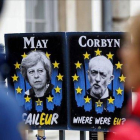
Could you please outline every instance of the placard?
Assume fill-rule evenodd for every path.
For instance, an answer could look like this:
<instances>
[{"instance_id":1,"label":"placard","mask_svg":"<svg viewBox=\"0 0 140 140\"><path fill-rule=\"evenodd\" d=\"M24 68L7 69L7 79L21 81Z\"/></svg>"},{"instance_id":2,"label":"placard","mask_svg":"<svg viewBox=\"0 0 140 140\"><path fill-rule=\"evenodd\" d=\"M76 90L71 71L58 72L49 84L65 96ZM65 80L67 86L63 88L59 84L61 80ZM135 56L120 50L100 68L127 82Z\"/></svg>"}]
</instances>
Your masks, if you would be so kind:
<instances>
[{"instance_id":1,"label":"placard","mask_svg":"<svg viewBox=\"0 0 140 140\"><path fill-rule=\"evenodd\" d=\"M11 86L14 92L15 97L18 104L24 111L22 117L25 124L29 125L33 129L67 129L76 130L99 131L108 131L111 125L122 125L126 120L126 118L120 115L122 110L126 103L127 97L124 84L127 79L122 70L124 66L119 58L119 50L122 46L123 38L123 33L115 32L117 33L103 32L98 33L88 32L70 32L62 33L56 32L58 33L43 33L9 34L5 35L6 51L6 58L10 67L10 74L8 78L8 86Z\"/></svg>"},{"instance_id":2,"label":"placard","mask_svg":"<svg viewBox=\"0 0 140 140\"><path fill-rule=\"evenodd\" d=\"M126 101L126 97L124 84L127 79L122 71L123 65L118 56L119 52L118 51L122 46L122 33L109 33L111 32L93 33L80 32L78 33L67 33L67 43L69 51L69 70L70 72L69 77L70 81L69 81L68 85L70 85L68 90L69 98L68 109L69 107L69 128L77 130L104 131L108 131L108 128L112 125L123 125L127 118L120 116L121 111Z\"/></svg>"},{"instance_id":3,"label":"placard","mask_svg":"<svg viewBox=\"0 0 140 140\"><path fill-rule=\"evenodd\" d=\"M64 61L66 56L65 51L66 44L65 39L65 33L32 33L28 34L5 34L6 52L6 57L10 67L10 74L8 78L8 86L11 85L15 95L16 100L19 106L21 106L24 111L22 116L24 123L30 126L34 129L67 129L67 119L66 88L65 62Z\"/></svg>"}]
</instances>

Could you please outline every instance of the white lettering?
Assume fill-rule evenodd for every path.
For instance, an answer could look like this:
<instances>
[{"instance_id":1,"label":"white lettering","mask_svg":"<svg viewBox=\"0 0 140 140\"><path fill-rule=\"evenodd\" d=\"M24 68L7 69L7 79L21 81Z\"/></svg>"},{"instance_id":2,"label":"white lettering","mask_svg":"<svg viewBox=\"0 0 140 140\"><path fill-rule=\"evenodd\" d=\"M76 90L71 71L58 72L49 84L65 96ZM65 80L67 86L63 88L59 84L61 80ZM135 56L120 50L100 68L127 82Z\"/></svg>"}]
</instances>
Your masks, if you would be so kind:
<instances>
[{"instance_id":1,"label":"white lettering","mask_svg":"<svg viewBox=\"0 0 140 140\"><path fill-rule=\"evenodd\" d=\"M34 37L31 37L28 41L28 38L27 37L23 37L24 39L24 49L28 49L27 48L26 44L27 45L29 46L31 43L31 48L35 48L34 45Z\"/></svg>"},{"instance_id":2,"label":"white lettering","mask_svg":"<svg viewBox=\"0 0 140 140\"><path fill-rule=\"evenodd\" d=\"M87 39L87 37L86 36L83 36L79 37L79 38L78 42L81 47L119 47L120 49L120 39Z\"/></svg>"},{"instance_id":3,"label":"white lettering","mask_svg":"<svg viewBox=\"0 0 140 140\"><path fill-rule=\"evenodd\" d=\"M92 39L88 39L87 43L88 47L92 47L93 45L93 40Z\"/></svg>"},{"instance_id":4,"label":"white lettering","mask_svg":"<svg viewBox=\"0 0 140 140\"><path fill-rule=\"evenodd\" d=\"M59 123L57 121L58 117L59 117L57 113L54 113L52 117L51 124L52 125L55 121L55 124Z\"/></svg>"},{"instance_id":5,"label":"white lettering","mask_svg":"<svg viewBox=\"0 0 140 140\"><path fill-rule=\"evenodd\" d=\"M105 124L110 125L110 123L111 117L107 118L108 117L101 117L99 118L95 118L95 124L100 124L101 125Z\"/></svg>"},{"instance_id":6,"label":"white lettering","mask_svg":"<svg viewBox=\"0 0 140 140\"><path fill-rule=\"evenodd\" d=\"M112 47L111 44L113 41L113 39L107 39L107 40L109 44L108 48L109 47Z\"/></svg>"},{"instance_id":7,"label":"white lettering","mask_svg":"<svg viewBox=\"0 0 140 140\"><path fill-rule=\"evenodd\" d=\"M27 119L23 118L27 116L27 115L28 114L24 113L22 115L22 120L25 121Z\"/></svg>"},{"instance_id":8,"label":"white lettering","mask_svg":"<svg viewBox=\"0 0 140 140\"><path fill-rule=\"evenodd\" d=\"M79 39L79 45L82 47L86 47L86 44L83 45L82 42L83 37L85 40L86 38L86 36L81 36Z\"/></svg>"},{"instance_id":9,"label":"white lettering","mask_svg":"<svg viewBox=\"0 0 140 140\"><path fill-rule=\"evenodd\" d=\"M74 117L73 119L73 123L77 123L80 124L78 123L85 124L92 124L92 121L93 117L88 117L83 116L79 117Z\"/></svg>"},{"instance_id":10,"label":"white lettering","mask_svg":"<svg viewBox=\"0 0 140 140\"><path fill-rule=\"evenodd\" d=\"M120 49L120 39L117 40L116 38L114 41L114 47L116 47L116 44Z\"/></svg>"},{"instance_id":11,"label":"white lettering","mask_svg":"<svg viewBox=\"0 0 140 140\"><path fill-rule=\"evenodd\" d=\"M42 40L43 44L44 44L44 48L47 48L47 44L48 40Z\"/></svg>"},{"instance_id":12,"label":"white lettering","mask_svg":"<svg viewBox=\"0 0 140 140\"><path fill-rule=\"evenodd\" d=\"M38 40L37 43L36 48L39 48L37 47L42 48L43 48L40 40Z\"/></svg>"}]
</instances>

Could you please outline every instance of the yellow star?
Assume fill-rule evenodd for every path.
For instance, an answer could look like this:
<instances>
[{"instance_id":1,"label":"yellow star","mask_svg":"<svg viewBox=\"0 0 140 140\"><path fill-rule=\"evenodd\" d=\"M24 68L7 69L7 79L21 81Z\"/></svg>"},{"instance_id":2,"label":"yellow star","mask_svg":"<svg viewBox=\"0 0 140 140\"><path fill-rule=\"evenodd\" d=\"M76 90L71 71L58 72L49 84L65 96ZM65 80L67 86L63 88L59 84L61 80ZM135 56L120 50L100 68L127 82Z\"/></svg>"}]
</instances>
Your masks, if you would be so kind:
<instances>
[{"instance_id":1,"label":"yellow star","mask_svg":"<svg viewBox=\"0 0 140 140\"><path fill-rule=\"evenodd\" d=\"M113 104L115 99L114 100L111 96L108 100L109 104Z\"/></svg>"},{"instance_id":2,"label":"yellow star","mask_svg":"<svg viewBox=\"0 0 140 140\"><path fill-rule=\"evenodd\" d=\"M123 64L122 65L119 61L117 64L115 64L117 67L117 69L121 69Z\"/></svg>"},{"instance_id":3,"label":"yellow star","mask_svg":"<svg viewBox=\"0 0 140 140\"><path fill-rule=\"evenodd\" d=\"M24 98L25 100L25 102L30 102L31 98L28 96Z\"/></svg>"},{"instance_id":4,"label":"yellow star","mask_svg":"<svg viewBox=\"0 0 140 140\"><path fill-rule=\"evenodd\" d=\"M97 103L96 101L97 107L101 107L103 102L99 102L101 101L99 99Z\"/></svg>"},{"instance_id":5,"label":"yellow star","mask_svg":"<svg viewBox=\"0 0 140 140\"><path fill-rule=\"evenodd\" d=\"M110 51L109 54L106 54L108 58L109 59L113 59L114 54L113 53L112 55Z\"/></svg>"},{"instance_id":6,"label":"yellow star","mask_svg":"<svg viewBox=\"0 0 140 140\"><path fill-rule=\"evenodd\" d=\"M25 54L25 51L23 55L21 55L23 59L24 58L28 56Z\"/></svg>"},{"instance_id":7,"label":"yellow star","mask_svg":"<svg viewBox=\"0 0 140 140\"><path fill-rule=\"evenodd\" d=\"M37 106L41 106L42 100L41 102L39 98L37 102L36 100Z\"/></svg>"},{"instance_id":8,"label":"yellow star","mask_svg":"<svg viewBox=\"0 0 140 140\"><path fill-rule=\"evenodd\" d=\"M97 57L97 55L101 55L102 50L101 52L99 49L99 47L95 52Z\"/></svg>"},{"instance_id":9,"label":"yellow star","mask_svg":"<svg viewBox=\"0 0 140 140\"><path fill-rule=\"evenodd\" d=\"M46 52L46 56L49 60L50 59L50 55L52 55L47 53L49 52Z\"/></svg>"},{"instance_id":10,"label":"yellow star","mask_svg":"<svg viewBox=\"0 0 140 140\"><path fill-rule=\"evenodd\" d=\"M79 60L76 64L75 62L76 68L81 68L82 63L79 63Z\"/></svg>"},{"instance_id":11,"label":"yellow star","mask_svg":"<svg viewBox=\"0 0 140 140\"><path fill-rule=\"evenodd\" d=\"M48 98L47 96L48 102L53 102L53 98L55 97L51 97L50 94Z\"/></svg>"},{"instance_id":12,"label":"yellow star","mask_svg":"<svg viewBox=\"0 0 140 140\"><path fill-rule=\"evenodd\" d=\"M63 81L63 75L62 75L59 73L58 77L57 75L58 81L60 80Z\"/></svg>"},{"instance_id":13,"label":"yellow star","mask_svg":"<svg viewBox=\"0 0 140 140\"><path fill-rule=\"evenodd\" d=\"M61 88L60 88L57 86L58 87L54 88L56 93L60 93Z\"/></svg>"},{"instance_id":14,"label":"yellow star","mask_svg":"<svg viewBox=\"0 0 140 140\"><path fill-rule=\"evenodd\" d=\"M123 73L122 76L118 77L120 78L120 82L125 82L126 77L123 76Z\"/></svg>"},{"instance_id":15,"label":"yellow star","mask_svg":"<svg viewBox=\"0 0 140 140\"><path fill-rule=\"evenodd\" d=\"M72 75L73 81L78 81L79 76L76 75L76 73L73 77Z\"/></svg>"},{"instance_id":16,"label":"yellow star","mask_svg":"<svg viewBox=\"0 0 140 140\"><path fill-rule=\"evenodd\" d=\"M78 88L76 90L77 94L80 93L81 95L82 90L78 85Z\"/></svg>"},{"instance_id":17,"label":"yellow star","mask_svg":"<svg viewBox=\"0 0 140 140\"><path fill-rule=\"evenodd\" d=\"M82 55L84 55L84 59L89 59L90 54L89 54L86 52L86 53Z\"/></svg>"},{"instance_id":18,"label":"yellow star","mask_svg":"<svg viewBox=\"0 0 140 140\"><path fill-rule=\"evenodd\" d=\"M120 87L115 91L117 91L117 95L120 95L118 94L122 95L122 91L124 90L120 89Z\"/></svg>"},{"instance_id":19,"label":"yellow star","mask_svg":"<svg viewBox=\"0 0 140 140\"><path fill-rule=\"evenodd\" d=\"M91 98L88 97L88 95L85 99L84 97L85 103L90 103Z\"/></svg>"},{"instance_id":20,"label":"yellow star","mask_svg":"<svg viewBox=\"0 0 140 140\"><path fill-rule=\"evenodd\" d=\"M59 62L58 64L56 60L55 63L51 63L54 65L54 68L59 68Z\"/></svg>"},{"instance_id":21,"label":"yellow star","mask_svg":"<svg viewBox=\"0 0 140 140\"><path fill-rule=\"evenodd\" d=\"M14 63L15 67L15 69L19 69L20 67L20 65L17 61L15 65Z\"/></svg>"},{"instance_id":22,"label":"yellow star","mask_svg":"<svg viewBox=\"0 0 140 140\"><path fill-rule=\"evenodd\" d=\"M13 81L13 82L18 80L18 76L15 75L15 73L13 77L12 75Z\"/></svg>"},{"instance_id":23,"label":"yellow star","mask_svg":"<svg viewBox=\"0 0 140 140\"><path fill-rule=\"evenodd\" d=\"M17 93L21 93L22 89L18 86L17 90L16 88Z\"/></svg>"}]
</instances>

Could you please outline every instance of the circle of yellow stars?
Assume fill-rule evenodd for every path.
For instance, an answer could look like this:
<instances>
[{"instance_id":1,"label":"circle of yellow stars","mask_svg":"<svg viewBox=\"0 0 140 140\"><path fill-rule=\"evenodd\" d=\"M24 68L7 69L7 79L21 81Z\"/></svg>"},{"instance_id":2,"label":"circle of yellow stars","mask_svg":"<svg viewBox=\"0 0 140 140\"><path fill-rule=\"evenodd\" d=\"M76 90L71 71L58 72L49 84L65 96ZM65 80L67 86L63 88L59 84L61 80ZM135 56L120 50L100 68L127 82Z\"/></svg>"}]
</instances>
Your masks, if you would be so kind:
<instances>
[{"instance_id":1,"label":"circle of yellow stars","mask_svg":"<svg viewBox=\"0 0 140 140\"><path fill-rule=\"evenodd\" d=\"M119 60L117 64L114 65L116 65L116 69L122 69L123 64L122 64ZM113 55L110 51L107 55L106 53L107 58L111 60L113 60L114 53ZM78 86L76 89L75 88L77 94L82 94L82 90L84 90ZM96 56L97 56L101 55L102 51L98 48L98 49L94 51ZM76 73L72 76L73 80L74 81L78 81L79 77L80 78ZM123 90L119 87L120 88L116 89L117 95L122 95ZM126 77L122 74L119 78L120 80L120 82L125 82ZM107 99L109 104L114 104L114 100L116 99L114 99L110 96L111 97ZM82 62L81 64L78 60L76 64L75 62L76 68L77 70L78 68L81 69ZM85 59L89 59L90 55L86 50L85 54L83 54L84 58ZM90 103L91 98L89 98L88 96L84 98L85 102L86 103ZM101 107L103 103L103 101L102 103L99 99L98 102L96 102L97 107Z\"/></svg>"},{"instance_id":2,"label":"circle of yellow stars","mask_svg":"<svg viewBox=\"0 0 140 140\"><path fill-rule=\"evenodd\" d=\"M60 73L56 76L58 81L63 81L63 79L64 75L63 75ZM59 64L56 60L53 64L52 62L54 68L59 68L60 62ZM18 81L18 77L19 78L15 73L12 77L13 81L14 82ZM19 94L23 93L22 92L22 90L19 86L16 88L16 92ZM57 87L55 88L54 89L56 93L60 93L61 89L59 86L55 86ZM53 98L50 94L48 98L47 96L46 98L48 101L49 102L53 102L53 100L54 96ZM15 69L20 69L20 65L17 61L14 65L15 67ZM37 104L37 106L41 106L41 105L43 101L42 102L39 98L36 102ZM23 99L25 99L25 102L30 102L31 98L28 96L27 96ZM24 52L21 56L22 58L26 58L27 56L28 55ZM48 59L50 59L51 53L50 55L47 51L46 54L45 54ZM80 63L76 63L78 65L76 66L80 68ZM37 49L33 50L36 51L36 50Z\"/></svg>"}]
</instances>

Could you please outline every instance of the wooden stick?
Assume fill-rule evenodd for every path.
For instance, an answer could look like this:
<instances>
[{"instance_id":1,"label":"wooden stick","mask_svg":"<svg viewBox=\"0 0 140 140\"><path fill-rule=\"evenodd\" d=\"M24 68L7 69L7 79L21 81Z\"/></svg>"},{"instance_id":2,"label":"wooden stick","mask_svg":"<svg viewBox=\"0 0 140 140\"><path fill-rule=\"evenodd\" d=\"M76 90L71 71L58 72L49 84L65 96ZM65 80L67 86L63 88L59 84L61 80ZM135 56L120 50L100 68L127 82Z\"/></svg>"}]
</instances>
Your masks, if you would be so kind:
<instances>
[{"instance_id":1,"label":"wooden stick","mask_svg":"<svg viewBox=\"0 0 140 140\"><path fill-rule=\"evenodd\" d=\"M38 130L38 135L41 136L45 136L45 130Z\"/></svg>"},{"instance_id":2,"label":"wooden stick","mask_svg":"<svg viewBox=\"0 0 140 140\"><path fill-rule=\"evenodd\" d=\"M104 132L97 132L98 136L98 140L104 140Z\"/></svg>"}]
</instances>

